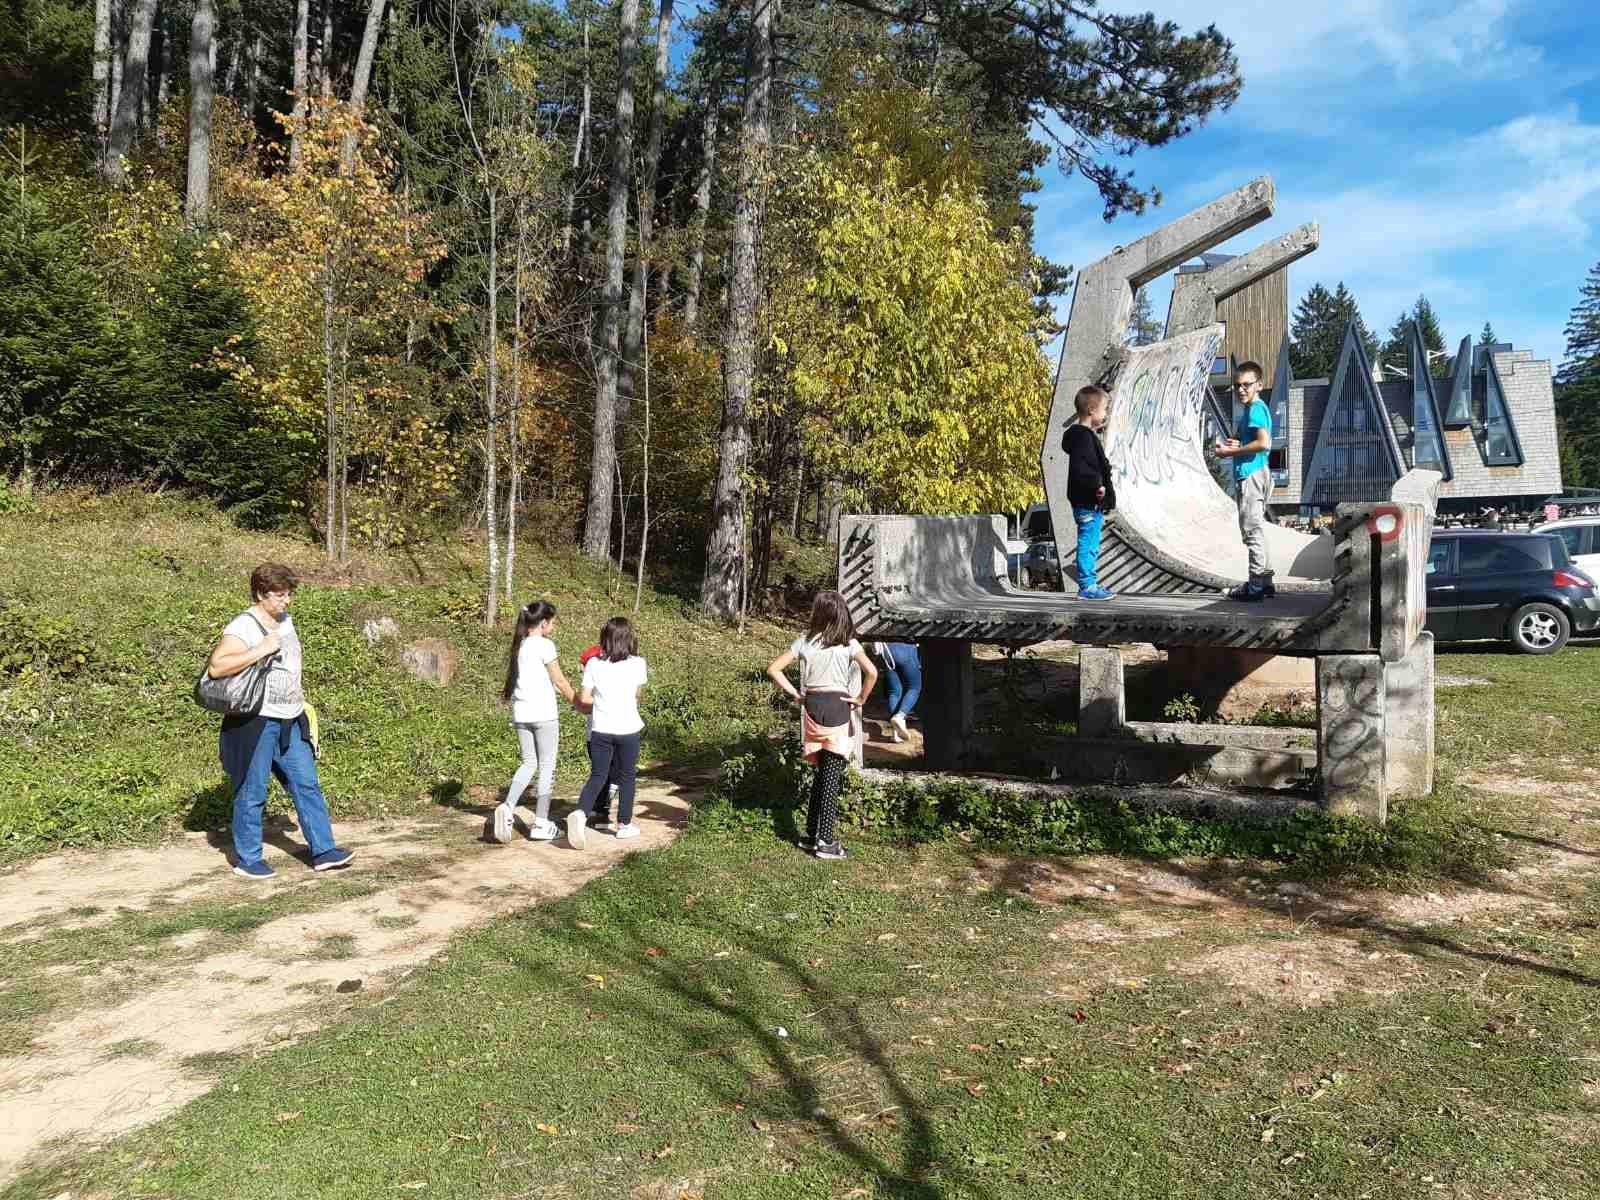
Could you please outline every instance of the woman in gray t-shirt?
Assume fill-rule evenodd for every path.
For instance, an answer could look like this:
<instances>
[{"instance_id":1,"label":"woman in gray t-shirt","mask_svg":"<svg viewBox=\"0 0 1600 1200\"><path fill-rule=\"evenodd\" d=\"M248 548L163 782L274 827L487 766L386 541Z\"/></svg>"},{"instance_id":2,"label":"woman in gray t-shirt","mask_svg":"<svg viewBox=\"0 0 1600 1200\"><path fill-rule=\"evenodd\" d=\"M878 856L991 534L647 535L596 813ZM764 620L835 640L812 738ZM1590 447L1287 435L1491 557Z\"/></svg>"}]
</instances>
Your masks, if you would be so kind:
<instances>
[{"instance_id":1,"label":"woman in gray t-shirt","mask_svg":"<svg viewBox=\"0 0 1600 1200\"><path fill-rule=\"evenodd\" d=\"M262 857L262 829L269 777L276 776L289 793L309 847L313 870L325 871L349 866L354 854L335 843L307 728L302 680L303 651L288 610L298 579L290 567L268 562L257 567L250 576L252 606L229 623L209 659L208 670L213 679L230 677L265 659L270 659L264 703L258 714L224 718L219 743L220 760L234 790L232 833L236 858L234 872L245 879L272 879L275 873Z\"/></svg>"}]
</instances>

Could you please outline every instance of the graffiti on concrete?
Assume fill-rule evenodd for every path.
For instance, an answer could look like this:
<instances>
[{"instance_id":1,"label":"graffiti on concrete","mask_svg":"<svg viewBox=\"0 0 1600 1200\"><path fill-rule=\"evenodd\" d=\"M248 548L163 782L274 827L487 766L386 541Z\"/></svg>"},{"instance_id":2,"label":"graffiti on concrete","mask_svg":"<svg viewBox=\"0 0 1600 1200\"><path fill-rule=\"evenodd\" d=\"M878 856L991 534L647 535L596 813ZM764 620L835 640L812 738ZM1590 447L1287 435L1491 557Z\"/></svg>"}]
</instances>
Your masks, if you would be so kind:
<instances>
[{"instance_id":1,"label":"graffiti on concrete","mask_svg":"<svg viewBox=\"0 0 1600 1200\"><path fill-rule=\"evenodd\" d=\"M1105 433L1106 450L1121 489L1131 484L1163 485L1174 482L1185 474L1208 474L1202 442L1202 407L1212 365L1222 341L1220 327L1212 327L1131 351L1113 391L1110 417Z\"/></svg>"}]
</instances>

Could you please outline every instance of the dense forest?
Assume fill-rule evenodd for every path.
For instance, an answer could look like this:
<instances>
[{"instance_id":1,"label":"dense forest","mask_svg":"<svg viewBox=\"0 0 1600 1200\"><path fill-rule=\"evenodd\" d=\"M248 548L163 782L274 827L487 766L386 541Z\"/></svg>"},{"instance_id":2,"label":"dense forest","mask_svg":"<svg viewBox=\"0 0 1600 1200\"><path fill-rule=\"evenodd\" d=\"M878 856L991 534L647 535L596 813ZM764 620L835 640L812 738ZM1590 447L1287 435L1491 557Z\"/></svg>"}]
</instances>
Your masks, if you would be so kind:
<instances>
[{"instance_id":1,"label":"dense forest","mask_svg":"<svg viewBox=\"0 0 1600 1200\"><path fill-rule=\"evenodd\" d=\"M444 527L481 532L486 619L512 584L519 533L568 543L631 572L663 560L701 573L703 607L729 619L768 585L775 531L820 537L841 509L959 512L1016 508L1037 498L1037 448L1051 377L1042 353L1071 270L1034 253L1032 198L1045 171L1061 170L1099 192L1107 219L1159 200L1124 164L1131 153L1179 137L1235 100L1241 79L1223 34L1102 10L1094 0L714 0L651 11L632 0L4 0L0 58L0 474L0 500L50 480L177 485L211 495L241 523L307 527L337 563L361 543L396 546Z\"/></svg>"}]
</instances>

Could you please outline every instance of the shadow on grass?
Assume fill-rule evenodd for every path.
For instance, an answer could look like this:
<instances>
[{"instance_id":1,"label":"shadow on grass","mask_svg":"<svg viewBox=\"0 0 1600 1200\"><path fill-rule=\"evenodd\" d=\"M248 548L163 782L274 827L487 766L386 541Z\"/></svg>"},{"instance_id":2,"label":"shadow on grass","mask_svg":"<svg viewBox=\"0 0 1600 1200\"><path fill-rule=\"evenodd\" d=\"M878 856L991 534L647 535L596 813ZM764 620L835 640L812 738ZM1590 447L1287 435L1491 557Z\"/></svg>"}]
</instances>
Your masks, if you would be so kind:
<instances>
[{"instance_id":1,"label":"shadow on grass","mask_svg":"<svg viewBox=\"0 0 1600 1200\"><path fill-rule=\"evenodd\" d=\"M1499 828L1479 827L1506 839L1550 849L1565 853L1593 858L1600 858L1600 852L1575 846L1559 840Z\"/></svg>"},{"instance_id":2,"label":"shadow on grass","mask_svg":"<svg viewBox=\"0 0 1600 1200\"><path fill-rule=\"evenodd\" d=\"M1319 932L1355 939L1365 936L1383 937L1399 948L1426 957L1429 951L1485 964L1518 970L1591 988L1600 988L1600 978L1548 961L1496 949L1475 947L1422 925L1399 923L1357 908L1329 908L1313 898L1254 893L1224 886L1220 876L1175 860L1146 859L1151 866L1180 878L1192 889L1213 896L1217 902L1280 918L1291 915L1303 922L1314 921ZM995 875L997 886L1025 896L1031 889L1033 864L1041 855L1007 856L1011 860ZM975 847L964 852L975 868L994 875L992 862L979 855L996 856L1004 852ZM1524 889L1496 888L1500 893L1532 900L1545 898ZM1536 837L1506 833L1510 837L1568 850L1572 848ZM1345 896L1347 903L1356 904L1357 897Z\"/></svg>"},{"instance_id":3,"label":"shadow on grass","mask_svg":"<svg viewBox=\"0 0 1600 1200\"><path fill-rule=\"evenodd\" d=\"M714 941L737 937L740 950L777 969L794 993L800 995L831 1046L827 1055L802 1055L764 1019L730 997L771 994L774 984L751 973L731 987L715 985L699 973L706 961L677 964L652 945L647 927L623 911L612 911L600 929L586 932L581 926L567 935L599 964L642 974L662 991L681 1000L694 1013L710 1014L735 1026L745 1037L722 1038L727 1047L755 1044L765 1065L780 1081L786 1103L761 1100L726 1086L726 1078L694 1065L699 1058L712 1057L749 1089L765 1086L763 1075L742 1064L731 1047L685 1053L679 1070L699 1077L703 1087L754 1120L809 1122L835 1151L872 1179L874 1194L909 1200L936 1200L952 1193L981 1198L993 1195L964 1169L946 1162L931 1108L895 1066L889 1049L874 1033L873 1022L856 999L833 991L785 948L754 930L676 918L674 925L689 924ZM825 1109L828 1069L840 1055L850 1055L865 1064L893 1102L875 1116L892 1112L904 1130L902 1160L897 1164L865 1142L839 1114ZM674 1028L688 1045L704 1039L705 1030L669 1004L648 1002L649 991L638 988L624 1000L602 992L590 1001L590 1007L610 1009L606 1016L651 1030ZM544 986L563 987L568 982L553 970L524 965Z\"/></svg>"}]
</instances>

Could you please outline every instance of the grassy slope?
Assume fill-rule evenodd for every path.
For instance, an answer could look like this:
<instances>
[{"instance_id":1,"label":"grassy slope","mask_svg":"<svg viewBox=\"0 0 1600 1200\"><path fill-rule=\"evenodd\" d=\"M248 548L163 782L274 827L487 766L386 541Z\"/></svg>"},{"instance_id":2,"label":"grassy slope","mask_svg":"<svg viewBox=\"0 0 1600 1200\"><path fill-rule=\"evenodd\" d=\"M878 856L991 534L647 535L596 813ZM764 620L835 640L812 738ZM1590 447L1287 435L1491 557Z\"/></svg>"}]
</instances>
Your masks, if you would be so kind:
<instances>
[{"instance_id":1,"label":"grassy slope","mask_svg":"<svg viewBox=\"0 0 1600 1200\"><path fill-rule=\"evenodd\" d=\"M176 828L212 828L226 822L228 797L216 759L216 720L188 699L195 674L222 626L248 603L247 573L259 560L286 560L307 575L293 609L306 648L308 697L320 708L326 753L320 771L337 819L385 815L456 797L466 785L504 786L515 766L516 748L498 698L510 625L489 633L475 618L478 563L473 547L428 548L419 555L363 556L342 579L325 576L317 548L297 539L242 533L213 512L180 500L129 492L106 498L54 496L41 513L0 515L0 655L27 649L28 631L46 619L88 643L90 664L73 676L43 670L0 672L0 862L58 847L142 840ZM777 714L759 667L788 634L758 623L744 638L694 621L677 598L647 589L638 622L652 673L645 755L683 761L713 756L724 738L769 724ZM524 544L518 557L518 603L544 595L559 607L558 635L569 677L577 677L577 655L611 614L631 610L633 587L576 558ZM367 646L359 632L364 619L393 616L407 638L442 636L460 651L460 674L444 689L414 681L400 665L398 645ZM569 788L586 770L581 716L564 711L560 775Z\"/></svg>"}]
</instances>

